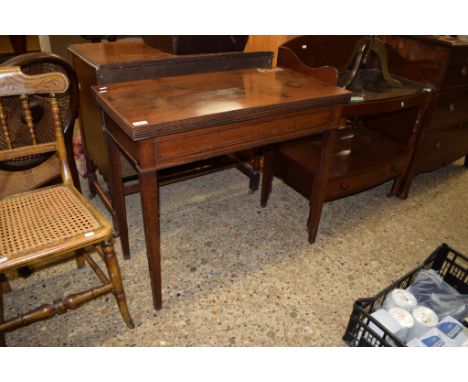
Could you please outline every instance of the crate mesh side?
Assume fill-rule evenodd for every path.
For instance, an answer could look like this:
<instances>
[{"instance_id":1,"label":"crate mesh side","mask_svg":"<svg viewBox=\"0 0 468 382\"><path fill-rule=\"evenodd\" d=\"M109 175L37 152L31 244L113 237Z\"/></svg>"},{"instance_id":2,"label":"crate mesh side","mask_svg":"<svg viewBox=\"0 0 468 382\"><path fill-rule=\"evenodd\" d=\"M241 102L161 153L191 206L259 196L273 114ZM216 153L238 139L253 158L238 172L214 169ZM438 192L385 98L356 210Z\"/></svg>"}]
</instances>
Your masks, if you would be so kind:
<instances>
[{"instance_id":1,"label":"crate mesh side","mask_svg":"<svg viewBox=\"0 0 468 382\"><path fill-rule=\"evenodd\" d=\"M444 244L433 252L423 264L409 272L403 277L396 281L372 298L357 300L353 308L349 323L343 338L350 346L406 346L386 330L378 321L374 319L369 315L381 307L388 293L396 288L400 288L405 289L413 283L418 272L422 269L435 269L446 282L463 294L468 294L468 258ZM383 330L383 334L379 335L369 327L370 323Z\"/></svg>"}]
</instances>

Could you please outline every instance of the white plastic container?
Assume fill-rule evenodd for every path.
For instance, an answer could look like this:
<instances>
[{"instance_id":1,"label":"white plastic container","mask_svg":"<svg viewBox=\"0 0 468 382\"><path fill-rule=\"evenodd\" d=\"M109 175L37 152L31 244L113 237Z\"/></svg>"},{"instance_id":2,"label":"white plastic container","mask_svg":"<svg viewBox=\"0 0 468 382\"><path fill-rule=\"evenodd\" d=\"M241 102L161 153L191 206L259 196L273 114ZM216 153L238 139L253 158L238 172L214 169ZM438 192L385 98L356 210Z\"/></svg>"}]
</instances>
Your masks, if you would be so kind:
<instances>
[{"instance_id":1,"label":"white plastic container","mask_svg":"<svg viewBox=\"0 0 468 382\"><path fill-rule=\"evenodd\" d=\"M404 309L410 312L417 306L417 301L414 295L408 291L400 288L396 288L387 295L383 304L383 308L387 310L393 307L399 307Z\"/></svg>"},{"instance_id":2,"label":"white plastic container","mask_svg":"<svg viewBox=\"0 0 468 382\"><path fill-rule=\"evenodd\" d=\"M437 325L439 321L438 317L435 312L428 308L423 306L418 306L412 310L412 314L414 321L414 326L410 331L407 339L410 341L415 338L421 338L426 333Z\"/></svg>"}]
</instances>

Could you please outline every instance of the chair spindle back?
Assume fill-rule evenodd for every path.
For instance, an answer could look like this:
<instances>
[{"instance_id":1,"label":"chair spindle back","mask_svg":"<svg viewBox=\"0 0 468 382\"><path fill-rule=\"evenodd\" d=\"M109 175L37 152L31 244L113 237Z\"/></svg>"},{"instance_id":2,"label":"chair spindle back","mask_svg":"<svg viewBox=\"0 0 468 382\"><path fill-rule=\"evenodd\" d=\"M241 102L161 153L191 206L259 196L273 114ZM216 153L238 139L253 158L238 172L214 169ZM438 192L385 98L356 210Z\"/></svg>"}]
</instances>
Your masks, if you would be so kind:
<instances>
[{"instance_id":1,"label":"chair spindle back","mask_svg":"<svg viewBox=\"0 0 468 382\"><path fill-rule=\"evenodd\" d=\"M0 161L3 161L21 157L54 151L56 151L59 159L62 177L62 181L66 184L71 184L71 174L68 166L63 134L60 117L60 112L55 93L63 93L68 89L69 83L68 79L63 73L57 72L52 72L29 76L22 73L20 67L5 67L0 69L0 124L6 145L6 149L0 149ZM49 94L50 103L55 133L55 142L38 143L35 132L33 119L29 102L29 94ZM19 96L20 98L26 124L31 140L31 146L15 147L8 126L6 112L2 102L1 97L10 97L12 96Z\"/></svg>"}]
</instances>

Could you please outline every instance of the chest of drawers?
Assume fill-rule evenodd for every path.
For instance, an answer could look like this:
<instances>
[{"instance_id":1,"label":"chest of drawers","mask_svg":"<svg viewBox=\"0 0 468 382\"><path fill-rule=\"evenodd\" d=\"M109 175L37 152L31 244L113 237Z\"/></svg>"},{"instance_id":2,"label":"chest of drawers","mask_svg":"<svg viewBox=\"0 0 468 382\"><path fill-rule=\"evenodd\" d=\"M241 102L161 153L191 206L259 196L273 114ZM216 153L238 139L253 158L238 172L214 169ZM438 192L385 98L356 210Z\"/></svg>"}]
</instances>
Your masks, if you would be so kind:
<instances>
[{"instance_id":1,"label":"chest of drawers","mask_svg":"<svg viewBox=\"0 0 468 382\"><path fill-rule=\"evenodd\" d=\"M402 196L407 197L412 179L419 173L431 171L465 156L465 167L468 167L468 38L463 38L440 36L383 36L384 40L389 47L389 65L393 72L432 86L435 90L433 100L429 108L421 138L418 143L412 163L405 182Z\"/></svg>"}]
</instances>

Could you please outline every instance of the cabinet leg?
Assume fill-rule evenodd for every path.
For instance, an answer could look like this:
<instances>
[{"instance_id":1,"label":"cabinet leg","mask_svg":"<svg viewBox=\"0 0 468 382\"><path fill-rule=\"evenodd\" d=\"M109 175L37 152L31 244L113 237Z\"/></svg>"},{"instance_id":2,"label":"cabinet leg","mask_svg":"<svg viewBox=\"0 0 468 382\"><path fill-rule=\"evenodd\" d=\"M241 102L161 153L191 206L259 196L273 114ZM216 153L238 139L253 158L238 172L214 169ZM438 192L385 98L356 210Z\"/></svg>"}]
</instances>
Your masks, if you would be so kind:
<instances>
[{"instance_id":1,"label":"cabinet leg","mask_svg":"<svg viewBox=\"0 0 468 382\"><path fill-rule=\"evenodd\" d=\"M400 199L407 199L407 198L409 194L409 190L412 182L414 178L414 174L408 174L405 180L397 192L396 196L397 195Z\"/></svg>"},{"instance_id":2,"label":"cabinet leg","mask_svg":"<svg viewBox=\"0 0 468 382\"><path fill-rule=\"evenodd\" d=\"M308 230L308 240L310 244L315 242L319 226L321 214L325 197L326 187L328 182L329 170L331 166L334 155L334 151L337 135L337 130L333 129L322 133L322 145L319 164L316 176L314 176L311 192L309 199L309 215L307 224Z\"/></svg>"},{"instance_id":3,"label":"cabinet leg","mask_svg":"<svg viewBox=\"0 0 468 382\"><path fill-rule=\"evenodd\" d=\"M262 155L259 149L257 148L253 148L255 149L252 149L253 154L252 169L252 173L249 179L249 193L253 193L257 191L259 189L260 179L260 163Z\"/></svg>"},{"instance_id":4,"label":"cabinet leg","mask_svg":"<svg viewBox=\"0 0 468 382\"><path fill-rule=\"evenodd\" d=\"M390 197L399 194L399 191L402 187L403 179L404 181L403 176L401 176L401 175L394 179L390 192L386 195Z\"/></svg>"},{"instance_id":5,"label":"cabinet leg","mask_svg":"<svg viewBox=\"0 0 468 382\"><path fill-rule=\"evenodd\" d=\"M263 170L262 182L261 191L261 206L266 208L268 199L272 189L273 172L274 160L274 154L275 146L267 146L264 148L264 152L263 159L264 157Z\"/></svg>"}]
</instances>

